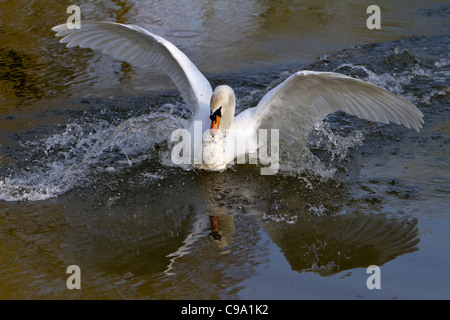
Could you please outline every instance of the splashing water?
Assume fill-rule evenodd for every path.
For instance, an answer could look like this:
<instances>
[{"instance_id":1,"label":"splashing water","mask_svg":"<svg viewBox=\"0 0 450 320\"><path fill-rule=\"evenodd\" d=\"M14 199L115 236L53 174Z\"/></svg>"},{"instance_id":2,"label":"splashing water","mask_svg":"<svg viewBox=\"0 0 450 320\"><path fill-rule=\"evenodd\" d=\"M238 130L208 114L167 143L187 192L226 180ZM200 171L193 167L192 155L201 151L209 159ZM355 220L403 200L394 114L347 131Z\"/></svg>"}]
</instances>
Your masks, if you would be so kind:
<instances>
[{"instance_id":1,"label":"splashing water","mask_svg":"<svg viewBox=\"0 0 450 320\"><path fill-rule=\"evenodd\" d=\"M95 123L70 123L66 125L65 130L37 141L27 141L23 145L29 159L33 159L32 164L4 174L0 178L0 200L9 201L27 200L31 201L42 200L58 196L85 182L89 181L89 177L96 172L116 172L126 168L138 165L144 161L155 161L166 167L175 167L170 158L170 133L177 128L186 128L189 121L182 118L160 113L153 113L128 119L116 126L104 121L99 121ZM316 130L320 135L319 140L313 143L315 148L320 147L330 153L332 159L344 159L349 148L362 144L362 134L358 131L351 135L346 137L339 136L332 131L327 123L321 122L316 124ZM315 173L325 179L333 177L335 168L325 168L321 162L312 155L301 154L301 150L285 152L283 174L293 175L308 171Z\"/></svg>"},{"instance_id":2,"label":"splashing water","mask_svg":"<svg viewBox=\"0 0 450 320\"><path fill-rule=\"evenodd\" d=\"M186 124L184 119L161 113L151 113L151 114L128 119L116 126L110 124L105 121L101 121L95 124L87 123L68 123L64 131L38 141L28 141L23 144L29 159L33 159L33 165L20 168L0 178L0 200L9 201L31 200L29 201L43 200L60 195L89 180L90 173L106 171L111 172L135 165L158 156L154 148L167 142L166 133L161 128L169 131Z\"/></svg>"},{"instance_id":3,"label":"splashing water","mask_svg":"<svg viewBox=\"0 0 450 320\"><path fill-rule=\"evenodd\" d=\"M68 123L62 132L55 133L36 141L26 141L21 145L24 149L23 162L8 170L3 168L0 174L0 200L10 201L31 200L43 200L60 195L88 181L93 174L100 172L115 172L138 165L145 161L152 161L167 168L176 166L171 162L171 152L170 134L173 130L188 127L189 121L184 113L176 112L181 107L164 105L157 111L153 111L148 114L127 119L115 125L109 121L96 119ZM305 177L305 172L324 180L336 178L336 164L346 159L350 151L363 145L365 133L363 128L355 129L353 118L331 115L325 119L316 122L307 142L307 149L299 145L288 145L281 141L280 148L280 166L279 174L298 177L306 182L306 187L314 188L309 178ZM449 59L443 57L428 69L417 63L397 73L377 72L362 64L342 63L334 67L331 71L342 72L355 76L391 91L414 103L420 100L411 93L405 94L404 87L409 85L415 77L445 79L448 75L447 67ZM264 88L250 88L240 87L238 91L243 98L239 99L241 104L249 107L259 100L266 91L284 79L291 72L283 71ZM434 89L421 97L420 102L429 103L433 98L448 94L448 86L438 89ZM407 50L395 48L393 57L409 54ZM414 62L417 58L406 56Z\"/></svg>"},{"instance_id":4,"label":"splashing water","mask_svg":"<svg viewBox=\"0 0 450 320\"><path fill-rule=\"evenodd\" d=\"M362 145L364 139L363 132L355 129L352 133L347 136L342 136L333 132L330 123L321 120L317 121L314 127L315 131L315 139L310 140L310 147L317 149L322 149L327 151L331 153L331 161L336 160L341 161L345 159L348 154L349 149L358 147Z\"/></svg>"}]
</instances>

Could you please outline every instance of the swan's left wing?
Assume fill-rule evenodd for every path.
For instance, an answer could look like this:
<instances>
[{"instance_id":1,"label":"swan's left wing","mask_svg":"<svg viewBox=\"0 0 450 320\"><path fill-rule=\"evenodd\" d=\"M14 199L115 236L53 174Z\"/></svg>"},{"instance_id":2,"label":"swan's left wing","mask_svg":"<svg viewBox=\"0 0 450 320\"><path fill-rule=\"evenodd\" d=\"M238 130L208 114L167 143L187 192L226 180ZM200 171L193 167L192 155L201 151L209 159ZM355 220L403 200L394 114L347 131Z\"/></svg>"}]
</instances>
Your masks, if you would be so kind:
<instances>
[{"instance_id":1,"label":"swan's left wing","mask_svg":"<svg viewBox=\"0 0 450 320\"><path fill-rule=\"evenodd\" d=\"M210 83L185 54L169 41L138 26L101 21L97 22L83 22L80 29L69 29L65 23L51 29L57 32L56 36L62 37L61 42L67 43L67 47L77 46L99 50L119 60L123 60L133 65L140 66L150 66L155 67L168 75L181 93L185 101L194 113L203 106L205 115L209 115L209 100L212 94Z\"/></svg>"},{"instance_id":2,"label":"swan's left wing","mask_svg":"<svg viewBox=\"0 0 450 320\"><path fill-rule=\"evenodd\" d=\"M305 141L317 120L321 120L331 113L338 111L342 111L367 120L387 123L392 122L398 124L402 124L408 128L413 128L418 131L422 127L423 115L415 106L391 92L369 83L337 73L327 72L300 71L294 74L265 95L257 106L241 113L236 120L242 125L244 121L251 122L253 128L280 129L280 137L288 141L299 140Z\"/></svg>"}]
</instances>

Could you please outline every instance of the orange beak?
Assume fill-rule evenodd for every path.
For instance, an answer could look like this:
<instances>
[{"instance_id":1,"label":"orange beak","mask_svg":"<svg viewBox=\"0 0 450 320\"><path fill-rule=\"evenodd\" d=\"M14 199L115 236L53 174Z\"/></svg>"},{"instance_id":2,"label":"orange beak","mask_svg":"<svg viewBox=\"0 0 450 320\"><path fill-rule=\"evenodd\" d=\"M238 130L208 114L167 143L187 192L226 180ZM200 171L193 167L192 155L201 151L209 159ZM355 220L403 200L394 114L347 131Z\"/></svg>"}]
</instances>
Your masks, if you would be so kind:
<instances>
[{"instance_id":1,"label":"orange beak","mask_svg":"<svg viewBox=\"0 0 450 320\"><path fill-rule=\"evenodd\" d=\"M217 133L216 132L219 128L220 121L221 117L219 115L215 115L215 116L211 122L210 131L211 129L213 133Z\"/></svg>"}]
</instances>

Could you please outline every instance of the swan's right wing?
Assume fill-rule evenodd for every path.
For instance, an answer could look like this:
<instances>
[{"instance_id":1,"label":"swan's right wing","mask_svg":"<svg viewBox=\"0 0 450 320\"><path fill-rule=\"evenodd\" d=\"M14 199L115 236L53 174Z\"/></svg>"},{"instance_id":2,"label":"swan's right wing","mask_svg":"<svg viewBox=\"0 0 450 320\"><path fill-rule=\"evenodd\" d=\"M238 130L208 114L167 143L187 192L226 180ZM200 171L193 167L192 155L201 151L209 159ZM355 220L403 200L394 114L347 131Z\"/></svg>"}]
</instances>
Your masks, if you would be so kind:
<instances>
[{"instance_id":1,"label":"swan's right wing","mask_svg":"<svg viewBox=\"0 0 450 320\"><path fill-rule=\"evenodd\" d=\"M280 137L288 141L300 140L306 141L308 134L313 128L316 122L325 118L328 114L338 111L342 111L367 120L385 123L393 122L419 131L423 122L423 115L415 106L398 96L384 89L369 83L337 73L326 72L301 71L292 75L282 83L267 93L256 107L248 109L241 113L237 119L239 123L251 122L254 129L265 128L269 129L275 128L280 130Z\"/></svg>"},{"instance_id":2,"label":"swan's right wing","mask_svg":"<svg viewBox=\"0 0 450 320\"><path fill-rule=\"evenodd\" d=\"M140 66L152 66L157 68L168 75L181 93L185 101L194 113L198 112L200 108L204 108L203 112L209 116L209 108L204 107L209 105L209 100L212 94L210 83L185 54L169 41L138 26L107 22L83 22L80 29L69 29L65 23L51 29L58 33L55 35L63 38L59 42L67 43L67 47L77 46L99 50L119 60L123 60L133 65Z\"/></svg>"}]
</instances>

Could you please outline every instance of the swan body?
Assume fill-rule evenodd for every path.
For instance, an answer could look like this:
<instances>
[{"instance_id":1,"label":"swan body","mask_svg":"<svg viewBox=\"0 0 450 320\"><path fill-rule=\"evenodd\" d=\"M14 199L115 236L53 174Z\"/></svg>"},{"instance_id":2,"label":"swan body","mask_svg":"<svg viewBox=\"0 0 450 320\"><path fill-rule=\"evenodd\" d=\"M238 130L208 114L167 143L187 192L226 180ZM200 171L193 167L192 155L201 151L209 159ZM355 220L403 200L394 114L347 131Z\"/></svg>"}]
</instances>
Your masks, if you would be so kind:
<instances>
[{"instance_id":1,"label":"swan body","mask_svg":"<svg viewBox=\"0 0 450 320\"><path fill-rule=\"evenodd\" d=\"M213 91L209 82L188 57L169 41L138 26L107 22L83 22L80 29L69 29L65 23L53 28L62 43L67 43L67 47L77 46L101 51L119 60L123 60L133 65L154 67L166 73L174 83L193 114L192 123L189 130L193 135L195 128L200 128L204 132L202 143L193 144L193 148L200 148L203 159L193 163L195 167L210 170L223 170L237 158L250 154L255 154L263 145L258 141L260 129L276 129L280 138L290 143L296 141L306 145L307 135L313 128L315 123L333 112L340 111L371 121L400 124L418 131L422 128L423 115L415 106L398 96L382 88L355 78L332 72L298 71L268 92L255 107L247 109L235 116L236 99L231 87L224 85L219 86ZM244 146L227 153L223 151L229 141L245 141Z\"/></svg>"}]
</instances>

